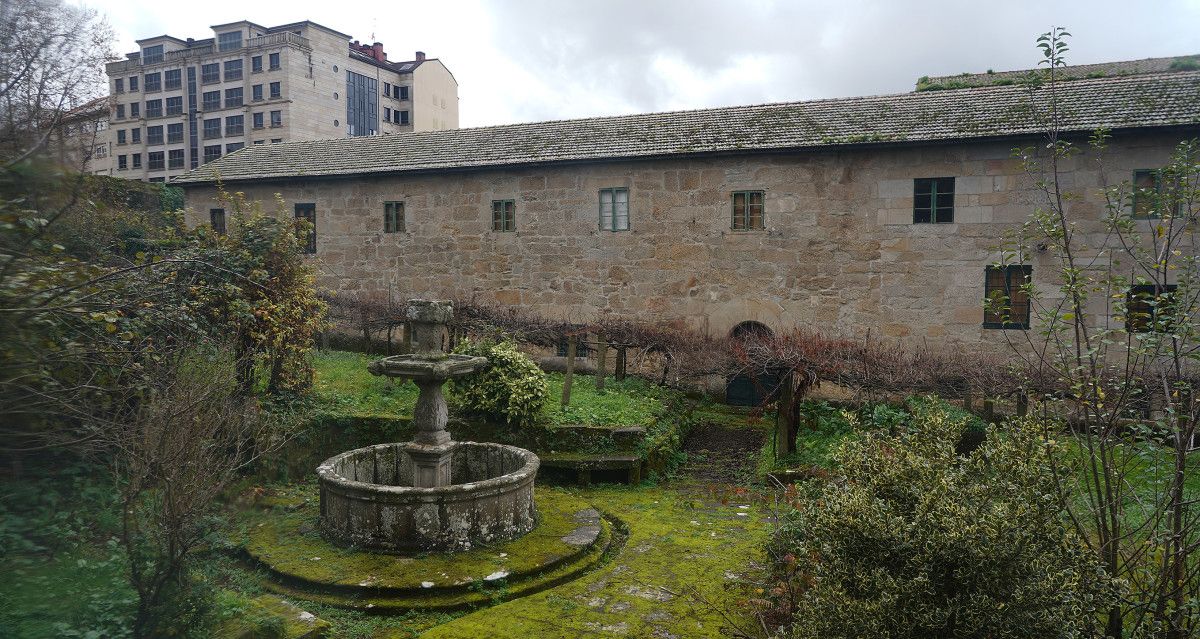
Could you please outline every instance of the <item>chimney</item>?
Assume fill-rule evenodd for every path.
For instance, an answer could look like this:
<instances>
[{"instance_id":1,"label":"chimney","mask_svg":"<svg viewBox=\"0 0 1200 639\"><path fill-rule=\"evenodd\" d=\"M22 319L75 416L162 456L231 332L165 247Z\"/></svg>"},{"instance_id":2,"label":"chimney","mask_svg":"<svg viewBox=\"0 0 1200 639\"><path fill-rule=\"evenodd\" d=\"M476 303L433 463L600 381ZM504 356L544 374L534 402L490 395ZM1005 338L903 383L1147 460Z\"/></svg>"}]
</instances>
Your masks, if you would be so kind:
<instances>
[{"instance_id":1,"label":"chimney","mask_svg":"<svg viewBox=\"0 0 1200 639\"><path fill-rule=\"evenodd\" d=\"M379 62L382 62L386 60L386 56L383 50L383 44L380 42L374 42L371 46L372 54L373 58Z\"/></svg>"},{"instance_id":2,"label":"chimney","mask_svg":"<svg viewBox=\"0 0 1200 639\"><path fill-rule=\"evenodd\" d=\"M422 62L425 60L426 56L425 52L421 51L415 51L415 60L418 62Z\"/></svg>"}]
</instances>

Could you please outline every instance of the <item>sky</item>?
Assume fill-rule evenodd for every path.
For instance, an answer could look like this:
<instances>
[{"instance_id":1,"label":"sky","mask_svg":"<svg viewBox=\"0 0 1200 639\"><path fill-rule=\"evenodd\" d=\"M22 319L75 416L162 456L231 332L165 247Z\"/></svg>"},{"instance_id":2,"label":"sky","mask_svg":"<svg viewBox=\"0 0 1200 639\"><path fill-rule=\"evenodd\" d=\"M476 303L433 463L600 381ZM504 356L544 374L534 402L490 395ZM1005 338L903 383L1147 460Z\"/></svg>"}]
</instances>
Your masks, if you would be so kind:
<instances>
[{"instance_id":1,"label":"sky","mask_svg":"<svg viewBox=\"0 0 1200 639\"><path fill-rule=\"evenodd\" d=\"M329 0L168 2L163 0L70 0L101 11L117 34L116 51L121 55L138 49L134 40L166 33L180 38L213 36L208 26L246 19L268 26L309 19L366 41L382 41L391 60L411 59L417 49L444 61L459 83L461 127L533 121L902 92L910 90L920 76L1032 68L1040 58L1035 39L1056 24L1072 32L1068 63L1079 64L1200 53L1200 0L967 1L835 0L816 2L797 0L404 0L334 2Z\"/></svg>"}]
</instances>

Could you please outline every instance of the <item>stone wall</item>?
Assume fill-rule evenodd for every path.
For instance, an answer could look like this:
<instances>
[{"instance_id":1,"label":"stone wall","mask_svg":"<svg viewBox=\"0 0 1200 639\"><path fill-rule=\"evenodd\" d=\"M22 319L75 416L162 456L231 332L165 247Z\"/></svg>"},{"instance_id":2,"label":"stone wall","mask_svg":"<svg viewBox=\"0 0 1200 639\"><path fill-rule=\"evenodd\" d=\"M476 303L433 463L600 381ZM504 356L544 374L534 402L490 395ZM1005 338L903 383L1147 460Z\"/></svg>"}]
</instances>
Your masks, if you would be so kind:
<instances>
[{"instance_id":1,"label":"stone wall","mask_svg":"<svg viewBox=\"0 0 1200 639\"><path fill-rule=\"evenodd\" d=\"M281 193L288 212L296 201L317 203L318 262L323 286L347 294L396 290L401 296L470 297L524 306L543 315L581 320L601 312L671 321L720 336L742 321L754 320L780 331L797 326L835 334L884 336L913 344L1003 344L1003 331L982 328L984 267L998 259L1000 236L1027 218L1037 202L1032 180L1010 153L1016 144L1037 144L1037 139L915 147L560 165L530 168L237 184L234 188L272 207L273 194ZM1105 178L1111 183L1130 179L1132 170L1164 165L1179 134L1117 135L1105 156ZM1065 164L1065 183L1082 196L1069 209L1087 232L1102 231L1101 175L1092 156L1082 155ZM955 224L912 224L913 178L956 176ZM765 190L766 229L746 232L730 230L732 190ZM630 189L630 232L598 230L598 190L611 187ZM187 187L190 224L205 223L216 194L212 186ZM516 232L491 231L491 201L516 200ZM383 201L405 201L405 232L383 233ZM1036 254L1029 262L1038 285L1052 292L1051 258Z\"/></svg>"}]
</instances>

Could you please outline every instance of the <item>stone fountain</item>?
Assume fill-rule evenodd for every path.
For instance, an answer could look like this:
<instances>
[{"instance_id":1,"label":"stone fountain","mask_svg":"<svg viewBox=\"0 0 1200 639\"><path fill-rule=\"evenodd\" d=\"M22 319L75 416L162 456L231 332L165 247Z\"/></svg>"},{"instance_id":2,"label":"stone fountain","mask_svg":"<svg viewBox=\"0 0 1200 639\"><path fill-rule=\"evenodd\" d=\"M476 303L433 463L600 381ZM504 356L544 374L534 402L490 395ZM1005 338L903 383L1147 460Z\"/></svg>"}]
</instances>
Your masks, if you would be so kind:
<instances>
[{"instance_id":1,"label":"stone fountain","mask_svg":"<svg viewBox=\"0 0 1200 639\"><path fill-rule=\"evenodd\" d=\"M412 380L420 389L412 420L417 432L411 442L384 444L348 451L323 462L317 469L320 488L320 516L322 532L334 542L386 551L466 550L474 545L518 537L532 530L535 524L533 486L540 460L529 450L495 443L454 442L446 429L448 410L441 388L446 381L476 372L489 364L485 358L446 353L447 328L454 312L450 302L410 300L407 313L413 353L380 359L369 366L371 374Z\"/></svg>"}]
</instances>

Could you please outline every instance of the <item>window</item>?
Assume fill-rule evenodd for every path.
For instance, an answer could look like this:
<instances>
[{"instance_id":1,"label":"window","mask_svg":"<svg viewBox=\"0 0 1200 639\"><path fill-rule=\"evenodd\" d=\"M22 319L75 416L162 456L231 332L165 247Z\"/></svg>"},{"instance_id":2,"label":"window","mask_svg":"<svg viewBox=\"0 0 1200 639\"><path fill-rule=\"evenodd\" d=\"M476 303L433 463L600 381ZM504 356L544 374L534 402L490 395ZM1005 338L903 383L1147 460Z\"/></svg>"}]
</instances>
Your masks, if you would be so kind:
<instances>
[{"instance_id":1,"label":"window","mask_svg":"<svg viewBox=\"0 0 1200 639\"><path fill-rule=\"evenodd\" d=\"M202 110L207 111L220 110L220 91L209 91L202 94Z\"/></svg>"},{"instance_id":2,"label":"window","mask_svg":"<svg viewBox=\"0 0 1200 639\"><path fill-rule=\"evenodd\" d=\"M406 86L398 86L397 99L402 101L409 100L409 91L410 87Z\"/></svg>"},{"instance_id":3,"label":"window","mask_svg":"<svg viewBox=\"0 0 1200 639\"><path fill-rule=\"evenodd\" d=\"M147 154L147 159L148 169L154 171L164 170L165 164L164 152L160 151L155 152L151 152Z\"/></svg>"},{"instance_id":4,"label":"window","mask_svg":"<svg viewBox=\"0 0 1200 639\"><path fill-rule=\"evenodd\" d=\"M115 93L119 94L123 94L125 92L124 85L124 79L120 78L114 79Z\"/></svg>"},{"instance_id":5,"label":"window","mask_svg":"<svg viewBox=\"0 0 1200 639\"><path fill-rule=\"evenodd\" d=\"M132 163L132 168L137 169L142 168L142 159L140 153L136 153L131 155Z\"/></svg>"},{"instance_id":6,"label":"window","mask_svg":"<svg viewBox=\"0 0 1200 639\"><path fill-rule=\"evenodd\" d=\"M243 102L243 88L240 87L225 89L225 108L229 108L242 106Z\"/></svg>"},{"instance_id":7,"label":"window","mask_svg":"<svg viewBox=\"0 0 1200 639\"><path fill-rule=\"evenodd\" d=\"M388 107L383 108L384 113L383 120L386 122L391 122L392 118L391 114L392 110Z\"/></svg>"},{"instance_id":8,"label":"window","mask_svg":"<svg viewBox=\"0 0 1200 639\"><path fill-rule=\"evenodd\" d=\"M914 223L952 223L954 212L954 177L944 178L919 178L914 180Z\"/></svg>"},{"instance_id":9,"label":"window","mask_svg":"<svg viewBox=\"0 0 1200 639\"><path fill-rule=\"evenodd\" d=\"M220 81L220 63L211 63L202 65L201 70L201 82L205 84L215 83Z\"/></svg>"},{"instance_id":10,"label":"window","mask_svg":"<svg viewBox=\"0 0 1200 639\"><path fill-rule=\"evenodd\" d=\"M164 127L160 125L154 126L147 127L147 145L161 145L164 141Z\"/></svg>"},{"instance_id":11,"label":"window","mask_svg":"<svg viewBox=\"0 0 1200 639\"><path fill-rule=\"evenodd\" d=\"M252 86L252 101L263 101L263 84L257 84Z\"/></svg>"},{"instance_id":12,"label":"window","mask_svg":"<svg viewBox=\"0 0 1200 639\"><path fill-rule=\"evenodd\" d=\"M146 101L146 118L152 118L161 117L163 113L162 108L162 100L160 99Z\"/></svg>"},{"instance_id":13,"label":"window","mask_svg":"<svg viewBox=\"0 0 1200 639\"><path fill-rule=\"evenodd\" d=\"M1152 219L1162 217L1158 209L1162 194L1162 176L1159 170L1137 170L1133 172L1132 195L1132 217L1139 219Z\"/></svg>"},{"instance_id":14,"label":"window","mask_svg":"<svg viewBox=\"0 0 1200 639\"><path fill-rule=\"evenodd\" d=\"M166 107L166 115L182 115L183 97L170 97L165 99Z\"/></svg>"},{"instance_id":15,"label":"window","mask_svg":"<svg viewBox=\"0 0 1200 639\"><path fill-rule=\"evenodd\" d=\"M131 139L132 144L141 144L141 128L133 128L135 129L130 129Z\"/></svg>"},{"instance_id":16,"label":"window","mask_svg":"<svg viewBox=\"0 0 1200 639\"><path fill-rule=\"evenodd\" d=\"M94 145L93 152L92 156L96 158L103 158L107 157L108 153L107 146L102 144L100 145Z\"/></svg>"},{"instance_id":17,"label":"window","mask_svg":"<svg viewBox=\"0 0 1200 639\"><path fill-rule=\"evenodd\" d=\"M240 80L243 76L243 71L242 60L238 59L224 62L224 80L229 81Z\"/></svg>"},{"instance_id":18,"label":"window","mask_svg":"<svg viewBox=\"0 0 1200 639\"><path fill-rule=\"evenodd\" d=\"M125 170L128 168L127 155L119 155L117 159L118 159L118 170Z\"/></svg>"},{"instance_id":19,"label":"window","mask_svg":"<svg viewBox=\"0 0 1200 639\"><path fill-rule=\"evenodd\" d=\"M128 78L129 90L131 92L136 92L140 89L138 89L139 78L136 76L132 76Z\"/></svg>"},{"instance_id":20,"label":"window","mask_svg":"<svg viewBox=\"0 0 1200 639\"><path fill-rule=\"evenodd\" d=\"M386 82L384 84L383 95L387 97L391 97L392 93L391 84Z\"/></svg>"},{"instance_id":21,"label":"window","mask_svg":"<svg viewBox=\"0 0 1200 639\"><path fill-rule=\"evenodd\" d=\"M225 136L236 136L244 134L244 115L238 115L236 116L229 116L225 118Z\"/></svg>"},{"instance_id":22,"label":"window","mask_svg":"<svg viewBox=\"0 0 1200 639\"><path fill-rule=\"evenodd\" d=\"M157 72L153 73L148 73L144 75L144 80L143 84L145 92L160 91L161 89L161 74Z\"/></svg>"},{"instance_id":23,"label":"window","mask_svg":"<svg viewBox=\"0 0 1200 639\"><path fill-rule=\"evenodd\" d=\"M409 111L405 110L401 110L396 112L398 115L398 123L404 125L409 124Z\"/></svg>"},{"instance_id":24,"label":"window","mask_svg":"<svg viewBox=\"0 0 1200 639\"><path fill-rule=\"evenodd\" d=\"M227 51L240 49L242 45L242 33L239 31L218 34L218 51Z\"/></svg>"},{"instance_id":25,"label":"window","mask_svg":"<svg viewBox=\"0 0 1200 639\"><path fill-rule=\"evenodd\" d=\"M280 143L284 140L281 138L275 138L270 140L271 145L272 144Z\"/></svg>"},{"instance_id":26,"label":"window","mask_svg":"<svg viewBox=\"0 0 1200 639\"><path fill-rule=\"evenodd\" d=\"M262 56L261 55L257 56L252 56L252 73L259 73L263 71L263 63Z\"/></svg>"},{"instance_id":27,"label":"window","mask_svg":"<svg viewBox=\"0 0 1200 639\"><path fill-rule=\"evenodd\" d=\"M494 200L492 203L492 230L502 232L515 231L515 204L513 200Z\"/></svg>"},{"instance_id":28,"label":"window","mask_svg":"<svg viewBox=\"0 0 1200 639\"><path fill-rule=\"evenodd\" d=\"M282 113L280 110L270 111L270 126L273 128L282 126Z\"/></svg>"},{"instance_id":29,"label":"window","mask_svg":"<svg viewBox=\"0 0 1200 639\"><path fill-rule=\"evenodd\" d=\"M257 140L253 141L254 146L255 145L261 145L265 143L265 141L263 140Z\"/></svg>"},{"instance_id":30,"label":"window","mask_svg":"<svg viewBox=\"0 0 1200 639\"><path fill-rule=\"evenodd\" d=\"M732 212L731 229L736 231L757 230L764 230L764 191L740 191L732 193Z\"/></svg>"},{"instance_id":31,"label":"window","mask_svg":"<svg viewBox=\"0 0 1200 639\"><path fill-rule=\"evenodd\" d=\"M140 103L134 102L129 105L130 109L130 118L140 118Z\"/></svg>"},{"instance_id":32,"label":"window","mask_svg":"<svg viewBox=\"0 0 1200 639\"><path fill-rule=\"evenodd\" d=\"M164 71L164 82L166 90L181 89L181 71L178 69Z\"/></svg>"},{"instance_id":33,"label":"window","mask_svg":"<svg viewBox=\"0 0 1200 639\"><path fill-rule=\"evenodd\" d=\"M116 107L116 112L115 119L125 119L125 105L119 103Z\"/></svg>"},{"instance_id":34,"label":"window","mask_svg":"<svg viewBox=\"0 0 1200 639\"><path fill-rule=\"evenodd\" d=\"M184 150L180 149L168 150L168 168L173 169L182 169L184 166Z\"/></svg>"},{"instance_id":35,"label":"window","mask_svg":"<svg viewBox=\"0 0 1200 639\"><path fill-rule=\"evenodd\" d=\"M375 78L353 72L347 70L346 91L347 112L346 116L348 131L351 136L362 136L375 135L379 130L379 104L378 89L379 81Z\"/></svg>"},{"instance_id":36,"label":"window","mask_svg":"<svg viewBox=\"0 0 1200 639\"><path fill-rule=\"evenodd\" d=\"M151 64L163 61L164 51L163 45L153 45L155 46L145 47L142 51L142 59L144 64Z\"/></svg>"},{"instance_id":37,"label":"window","mask_svg":"<svg viewBox=\"0 0 1200 639\"><path fill-rule=\"evenodd\" d=\"M269 94L271 99L277 99L281 97L281 82L271 82L269 85Z\"/></svg>"},{"instance_id":38,"label":"window","mask_svg":"<svg viewBox=\"0 0 1200 639\"><path fill-rule=\"evenodd\" d=\"M581 336L576 338L576 358L586 358L591 355L591 351L587 344L586 340ZM556 352L559 357L567 357L569 350L569 336L564 336L558 342L556 346Z\"/></svg>"},{"instance_id":39,"label":"window","mask_svg":"<svg viewBox=\"0 0 1200 639\"><path fill-rule=\"evenodd\" d=\"M309 254L316 254L316 215L315 204L311 203L297 203L295 206L295 214L296 220L303 220L307 221L309 225L306 233L304 253Z\"/></svg>"},{"instance_id":40,"label":"window","mask_svg":"<svg viewBox=\"0 0 1200 639\"><path fill-rule=\"evenodd\" d=\"M225 150L226 154L232 153L244 147L244 143L238 142L234 143L227 144Z\"/></svg>"},{"instance_id":41,"label":"window","mask_svg":"<svg viewBox=\"0 0 1200 639\"><path fill-rule=\"evenodd\" d=\"M167 139L168 143L183 143L183 124L180 123L167 124Z\"/></svg>"},{"instance_id":42,"label":"window","mask_svg":"<svg viewBox=\"0 0 1200 639\"><path fill-rule=\"evenodd\" d=\"M218 208L210 209L210 225L214 232L219 235L226 235L226 222L224 209Z\"/></svg>"},{"instance_id":43,"label":"window","mask_svg":"<svg viewBox=\"0 0 1200 639\"><path fill-rule=\"evenodd\" d=\"M391 201L389 202L384 202L384 232L388 233L405 232L405 219L404 202Z\"/></svg>"},{"instance_id":44,"label":"window","mask_svg":"<svg viewBox=\"0 0 1200 639\"><path fill-rule=\"evenodd\" d=\"M1027 288L1031 281L1031 265L1008 265L1006 266L988 266L985 270L985 307L983 327L997 329L1028 329L1030 321L1030 301Z\"/></svg>"},{"instance_id":45,"label":"window","mask_svg":"<svg viewBox=\"0 0 1200 639\"><path fill-rule=\"evenodd\" d=\"M203 119L203 138L208 139L221 138L221 122L220 118Z\"/></svg>"},{"instance_id":46,"label":"window","mask_svg":"<svg viewBox=\"0 0 1200 639\"><path fill-rule=\"evenodd\" d=\"M260 129L264 128L264 114L261 112L256 112L252 114L252 125L254 129Z\"/></svg>"},{"instance_id":47,"label":"window","mask_svg":"<svg viewBox=\"0 0 1200 639\"><path fill-rule=\"evenodd\" d=\"M204 163L215 161L221 157L221 146L219 145L204 146Z\"/></svg>"},{"instance_id":48,"label":"window","mask_svg":"<svg viewBox=\"0 0 1200 639\"><path fill-rule=\"evenodd\" d=\"M154 183L160 183L165 182L165 178L163 177L150 177L147 182Z\"/></svg>"},{"instance_id":49,"label":"window","mask_svg":"<svg viewBox=\"0 0 1200 639\"><path fill-rule=\"evenodd\" d=\"M629 194L627 188L609 188L599 190L599 224L600 230L613 231L629 231Z\"/></svg>"},{"instance_id":50,"label":"window","mask_svg":"<svg viewBox=\"0 0 1200 639\"><path fill-rule=\"evenodd\" d=\"M122 129L117 131L117 145L123 145L127 143L126 134L126 130Z\"/></svg>"},{"instance_id":51,"label":"window","mask_svg":"<svg viewBox=\"0 0 1200 639\"><path fill-rule=\"evenodd\" d=\"M1172 328L1171 317L1173 313L1171 306L1176 285L1158 285L1148 284L1132 286L1127 296L1125 325L1128 332L1170 332Z\"/></svg>"},{"instance_id":52,"label":"window","mask_svg":"<svg viewBox=\"0 0 1200 639\"><path fill-rule=\"evenodd\" d=\"M269 70L277 70L281 68L280 63L280 53L272 53L268 55L269 59Z\"/></svg>"}]
</instances>

